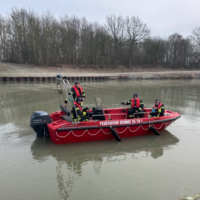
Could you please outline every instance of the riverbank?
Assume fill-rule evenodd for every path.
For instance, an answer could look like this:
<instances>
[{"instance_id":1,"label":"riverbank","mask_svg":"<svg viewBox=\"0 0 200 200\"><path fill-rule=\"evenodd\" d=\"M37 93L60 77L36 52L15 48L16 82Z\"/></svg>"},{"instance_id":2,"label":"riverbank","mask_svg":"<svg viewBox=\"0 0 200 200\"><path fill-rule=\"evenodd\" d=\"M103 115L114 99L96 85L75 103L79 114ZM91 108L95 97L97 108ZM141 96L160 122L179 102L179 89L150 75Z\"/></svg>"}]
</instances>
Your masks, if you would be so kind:
<instances>
[{"instance_id":1,"label":"riverbank","mask_svg":"<svg viewBox=\"0 0 200 200\"><path fill-rule=\"evenodd\" d=\"M0 63L0 81L40 81L40 80L44 81L48 80L49 81L54 80L55 76L58 72L57 68L59 67L63 76L67 76L71 80L87 80L110 79L200 79L200 70L191 71L183 70L168 70L160 67L154 68L146 67L142 68L138 67L137 68L129 69L123 66L119 66L118 68L114 69L110 69L102 68L96 69L89 67L88 68L78 67L58 65L57 67L41 67L32 65L24 64L22 65L18 64L4 63Z\"/></svg>"}]
</instances>

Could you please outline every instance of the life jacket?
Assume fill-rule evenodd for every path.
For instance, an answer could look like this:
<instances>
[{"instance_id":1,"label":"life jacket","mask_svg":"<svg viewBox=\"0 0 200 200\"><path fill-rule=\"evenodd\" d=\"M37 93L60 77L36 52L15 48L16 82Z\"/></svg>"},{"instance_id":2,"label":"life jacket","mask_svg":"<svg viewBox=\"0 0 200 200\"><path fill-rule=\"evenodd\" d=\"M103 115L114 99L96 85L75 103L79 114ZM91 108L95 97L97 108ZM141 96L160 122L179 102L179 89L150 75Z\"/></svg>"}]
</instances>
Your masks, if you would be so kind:
<instances>
[{"instance_id":1,"label":"life jacket","mask_svg":"<svg viewBox=\"0 0 200 200\"><path fill-rule=\"evenodd\" d=\"M136 100L132 99L131 106L133 108L139 108L140 106L140 100L141 99L137 98L136 107L135 105L135 101Z\"/></svg>"},{"instance_id":2,"label":"life jacket","mask_svg":"<svg viewBox=\"0 0 200 200\"><path fill-rule=\"evenodd\" d=\"M82 111L82 107L76 102L73 103L81 110L79 111Z\"/></svg>"},{"instance_id":3,"label":"life jacket","mask_svg":"<svg viewBox=\"0 0 200 200\"><path fill-rule=\"evenodd\" d=\"M71 87L73 88L76 94L76 97L78 97L82 95L83 91L82 87L79 87L81 92L81 95L77 87L75 86Z\"/></svg>"},{"instance_id":4,"label":"life jacket","mask_svg":"<svg viewBox=\"0 0 200 200\"><path fill-rule=\"evenodd\" d=\"M161 102L156 108L156 105L154 105L153 109L160 109L163 104Z\"/></svg>"}]
</instances>

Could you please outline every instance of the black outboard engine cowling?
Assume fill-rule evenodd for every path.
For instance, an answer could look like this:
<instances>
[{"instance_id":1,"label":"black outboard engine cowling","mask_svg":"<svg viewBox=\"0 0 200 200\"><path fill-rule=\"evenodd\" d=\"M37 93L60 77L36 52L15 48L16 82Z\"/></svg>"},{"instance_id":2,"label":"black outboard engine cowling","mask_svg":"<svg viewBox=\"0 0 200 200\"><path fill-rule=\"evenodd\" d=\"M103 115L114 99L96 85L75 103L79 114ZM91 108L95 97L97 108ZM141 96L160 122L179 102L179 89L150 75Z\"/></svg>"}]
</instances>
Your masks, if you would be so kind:
<instances>
[{"instance_id":1,"label":"black outboard engine cowling","mask_svg":"<svg viewBox=\"0 0 200 200\"><path fill-rule=\"evenodd\" d=\"M50 118L49 114L43 111L37 111L33 112L33 113L31 117L30 124L30 125L34 130L36 133L38 137L49 136L47 125L47 124L52 122L51 118Z\"/></svg>"}]
</instances>

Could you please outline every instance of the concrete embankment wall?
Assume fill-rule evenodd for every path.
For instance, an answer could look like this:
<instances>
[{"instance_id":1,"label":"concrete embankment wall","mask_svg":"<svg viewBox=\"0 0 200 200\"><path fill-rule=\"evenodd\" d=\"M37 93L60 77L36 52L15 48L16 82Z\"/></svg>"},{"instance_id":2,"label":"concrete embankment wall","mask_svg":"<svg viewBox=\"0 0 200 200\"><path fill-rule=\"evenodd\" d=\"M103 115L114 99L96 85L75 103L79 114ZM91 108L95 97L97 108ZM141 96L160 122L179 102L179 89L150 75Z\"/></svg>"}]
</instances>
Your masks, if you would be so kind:
<instances>
[{"instance_id":1,"label":"concrete embankment wall","mask_svg":"<svg viewBox=\"0 0 200 200\"><path fill-rule=\"evenodd\" d=\"M200 71L166 71L162 72L144 72L116 73L80 73L82 74L74 73L69 73L67 74L63 73L63 76L68 76L66 77L70 80L87 80L85 81L94 80L100 80L127 79L200 79ZM56 74L48 73L38 73L22 74L6 73L4 74L0 74L0 81L54 81L55 79Z\"/></svg>"},{"instance_id":2,"label":"concrete embankment wall","mask_svg":"<svg viewBox=\"0 0 200 200\"><path fill-rule=\"evenodd\" d=\"M4 76L0 76L0 81L54 81L56 76L55 75L48 75L44 74L36 75L29 74L31 75L18 75L12 76L8 75ZM110 76L81 76L71 75L66 77L68 78L66 79L71 80L101 80L110 79Z\"/></svg>"}]
</instances>

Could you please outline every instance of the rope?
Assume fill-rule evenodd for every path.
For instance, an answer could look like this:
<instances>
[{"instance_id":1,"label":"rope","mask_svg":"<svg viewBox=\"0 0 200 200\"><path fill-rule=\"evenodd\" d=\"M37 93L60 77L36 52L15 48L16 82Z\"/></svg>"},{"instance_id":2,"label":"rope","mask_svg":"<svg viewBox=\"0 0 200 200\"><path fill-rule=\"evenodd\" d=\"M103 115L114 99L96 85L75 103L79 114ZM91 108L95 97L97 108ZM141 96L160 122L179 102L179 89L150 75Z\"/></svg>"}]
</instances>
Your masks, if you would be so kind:
<instances>
[{"instance_id":1,"label":"rope","mask_svg":"<svg viewBox=\"0 0 200 200\"><path fill-rule=\"evenodd\" d=\"M131 132L136 132L141 126L142 125L138 126L138 127L136 130L132 131L129 126L130 133Z\"/></svg>"},{"instance_id":2,"label":"rope","mask_svg":"<svg viewBox=\"0 0 200 200\"><path fill-rule=\"evenodd\" d=\"M150 125L148 125L147 129L143 128L142 124L141 127L143 130L148 130Z\"/></svg>"},{"instance_id":3,"label":"rope","mask_svg":"<svg viewBox=\"0 0 200 200\"><path fill-rule=\"evenodd\" d=\"M87 128L83 133L84 134L78 135L77 135L72 131L74 130L72 130L64 136L57 135L59 134L56 131L56 136L61 138L65 138L66 137L71 133L76 137L81 137L87 132L89 135L94 136L96 135L101 131L105 134L107 135L111 133L111 132L106 133L103 129L104 128L99 129L95 134L91 134L88 130ZM122 131L120 132L116 129L118 128L115 128L116 132L120 134L124 133L128 128L131 133L132 131L132 133L137 131L140 127L144 130L148 130L149 128L148 126L146 129L142 127L144 126L140 125L139 124L138 128L134 129L136 130L131 130L130 126L128 126ZM162 123L160 127L156 127L155 124L152 124L152 125L155 129L159 129L158 130L162 128L163 125L167 126L171 124L172 123L174 122L172 121L170 122Z\"/></svg>"},{"instance_id":4,"label":"rope","mask_svg":"<svg viewBox=\"0 0 200 200\"><path fill-rule=\"evenodd\" d=\"M167 122L163 124L166 126L167 126L171 124L172 122L167 123Z\"/></svg>"},{"instance_id":5,"label":"rope","mask_svg":"<svg viewBox=\"0 0 200 200\"><path fill-rule=\"evenodd\" d=\"M101 129L104 134L110 134L112 132L106 133L105 133L103 129Z\"/></svg>"},{"instance_id":6,"label":"rope","mask_svg":"<svg viewBox=\"0 0 200 200\"><path fill-rule=\"evenodd\" d=\"M96 133L94 134L89 133L88 129L87 132L87 133L92 136L94 136L98 134L102 129L98 129L100 130Z\"/></svg>"},{"instance_id":7,"label":"rope","mask_svg":"<svg viewBox=\"0 0 200 200\"><path fill-rule=\"evenodd\" d=\"M118 134L124 133L129 127L129 131L132 132L136 132L140 127L144 130L148 130L149 128L149 127L146 129L143 128L142 125L139 125L138 128L137 127L134 131L132 130L131 130L130 126L128 126L125 128L126 129L120 132L117 130L117 128L114 129L118 132L116 133L120 133Z\"/></svg>"},{"instance_id":8,"label":"rope","mask_svg":"<svg viewBox=\"0 0 200 200\"><path fill-rule=\"evenodd\" d=\"M58 135L57 130L56 132L56 136L61 138L65 138L66 137L72 132L74 131L71 130L67 135L63 136Z\"/></svg>"},{"instance_id":9,"label":"rope","mask_svg":"<svg viewBox=\"0 0 200 200\"><path fill-rule=\"evenodd\" d=\"M153 124L151 125L153 125L155 129L161 129L161 127L162 127L164 123L163 122L159 128L158 128Z\"/></svg>"},{"instance_id":10,"label":"rope","mask_svg":"<svg viewBox=\"0 0 200 200\"><path fill-rule=\"evenodd\" d=\"M124 131L120 132L116 129L118 128L115 128L115 130L118 131L116 132L120 134L125 132L127 129L128 128L130 127L127 126Z\"/></svg>"},{"instance_id":11,"label":"rope","mask_svg":"<svg viewBox=\"0 0 200 200\"><path fill-rule=\"evenodd\" d=\"M83 133L82 135L75 135L73 131L72 130L72 134L76 137L82 137L85 133L87 130L87 128Z\"/></svg>"}]
</instances>

